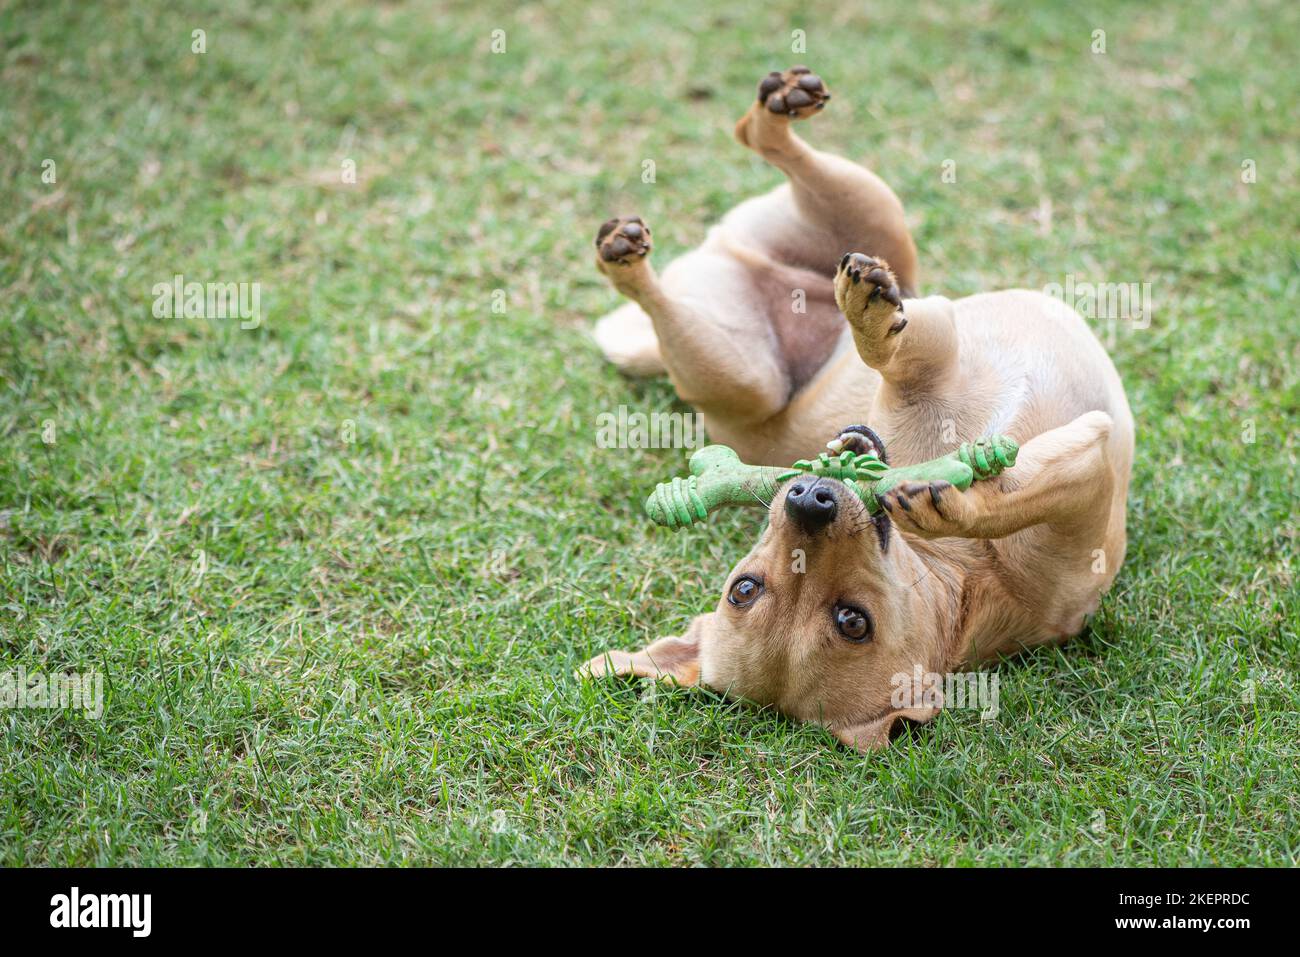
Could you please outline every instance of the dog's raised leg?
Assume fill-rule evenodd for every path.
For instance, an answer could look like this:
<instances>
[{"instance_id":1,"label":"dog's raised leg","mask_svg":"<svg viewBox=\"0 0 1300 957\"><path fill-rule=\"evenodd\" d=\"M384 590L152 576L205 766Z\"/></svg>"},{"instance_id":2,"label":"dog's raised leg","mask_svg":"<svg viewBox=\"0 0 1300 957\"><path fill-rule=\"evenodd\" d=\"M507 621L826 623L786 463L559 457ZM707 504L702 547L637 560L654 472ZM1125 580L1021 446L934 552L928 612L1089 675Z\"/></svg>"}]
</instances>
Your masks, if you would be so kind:
<instances>
[{"instance_id":1,"label":"dog's raised leg","mask_svg":"<svg viewBox=\"0 0 1300 957\"><path fill-rule=\"evenodd\" d=\"M883 180L865 168L842 157L814 149L793 132L792 123L820 112L831 96L821 78L799 65L783 73L772 72L759 83L757 100L735 126L735 139L787 174L795 206L805 229L794 229L799 241L788 249L796 263L828 274L836 257L846 249L867 249L891 262L904 295L914 296L917 289L917 253L906 224L901 201ZM782 242L782 235L759 237L767 244ZM792 232L791 226L777 224L782 232Z\"/></svg>"},{"instance_id":2,"label":"dog's raised leg","mask_svg":"<svg viewBox=\"0 0 1300 957\"><path fill-rule=\"evenodd\" d=\"M747 302L745 296L754 294L751 276L735 258L700 249L681 257L672 268L681 288L690 290L689 295L675 293L661 282L650 262L651 232L640 217L610 219L600 227L596 237L597 265L619 292L636 302L651 318L663 362L680 398L705 413L719 416L731 423L761 422L783 409L789 394L788 374L772 337L755 336L753 316L764 314L762 301Z\"/></svg>"},{"instance_id":3,"label":"dog's raised leg","mask_svg":"<svg viewBox=\"0 0 1300 957\"><path fill-rule=\"evenodd\" d=\"M1027 614L1038 623L1038 637L1027 643L1064 638L1078 633L1121 567L1125 553L1124 502L1126 487L1112 466L1113 420L1105 411L1086 412L1066 425L1044 432L1021 446L1015 466L994 479L976 483L963 493L942 483L908 483L891 490L880 499L898 529L927 539L948 536L986 540L985 548L999 570L987 600L971 602L986 615ZM1016 650L1017 644L993 643L965 650L968 663Z\"/></svg>"},{"instance_id":4,"label":"dog's raised leg","mask_svg":"<svg viewBox=\"0 0 1300 957\"><path fill-rule=\"evenodd\" d=\"M1104 504L1114 497L1114 474L1108 460L1108 443L1114 422L1104 410L1085 413L1064 426L1044 432L1020 447L1015 466L993 479L976 483L963 493L944 482L902 483L879 498L899 529L926 538L949 537L1000 539L1035 525L1045 525L1068 534L1071 540L1088 540L1088 529L1100 535L1108 526L1111 514Z\"/></svg>"},{"instance_id":5,"label":"dog's raised leg","mask_svg":"<svg viewBox=\"0 0 1300 957\"><path fill-rule=\"evenodd\" d=\"M905 393L922 391L936 395L946 390L956 369L957 335L950 301L939 296L903 301L903 295L889 265L883 259L850 252L842 257L835 278L836 303L850 325L857 351L864 362L879 372L886 385L894 394L880 397L885 403L906 398Z\"/></svg>"}]
</instances>

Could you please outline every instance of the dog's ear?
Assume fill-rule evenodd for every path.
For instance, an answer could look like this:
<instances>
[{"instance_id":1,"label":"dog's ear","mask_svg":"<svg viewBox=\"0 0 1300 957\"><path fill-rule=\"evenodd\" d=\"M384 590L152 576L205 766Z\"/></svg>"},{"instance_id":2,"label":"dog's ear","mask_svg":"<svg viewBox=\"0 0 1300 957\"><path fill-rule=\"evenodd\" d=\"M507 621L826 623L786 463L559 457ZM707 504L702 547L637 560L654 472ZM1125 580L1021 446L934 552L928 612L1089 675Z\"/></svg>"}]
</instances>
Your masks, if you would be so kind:
<instances>
[{"instance_id":1,"label":"dog's ear","mask_svg":"<svg viewBox=\"0 0 1300 957\"><path fill-rule=\"evenodd\" d=\"M616 675L671 681L683 686L695 686L699 680L699 642L706 620L711 614L696 616L685 635L661 638L638 652L611 651L591 659L578 670L577 675L582 678Z\"/></svg>"},{"instance_id":2,"label":"dog's ear","mask_svg":"<svg viewBox=\"0 0 1300 957\"><path fill-rule=\"evenodd\" d=\"M880 750L886 747L895 739L908 730L911 725L928 723L940 712L938 707L921 706L894 710L883 716L858 724L833 728L833 734L843 743L861 752Z\"/></svg>"}]
</instances>

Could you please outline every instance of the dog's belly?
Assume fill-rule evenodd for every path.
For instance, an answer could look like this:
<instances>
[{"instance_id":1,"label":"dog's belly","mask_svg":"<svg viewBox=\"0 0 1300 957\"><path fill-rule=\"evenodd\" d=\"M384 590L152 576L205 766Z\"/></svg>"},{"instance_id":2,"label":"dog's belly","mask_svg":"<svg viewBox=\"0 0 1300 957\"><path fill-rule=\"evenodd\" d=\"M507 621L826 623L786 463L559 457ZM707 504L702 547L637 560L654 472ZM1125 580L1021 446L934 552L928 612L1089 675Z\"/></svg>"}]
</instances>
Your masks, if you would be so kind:
<instances>
[{"instance_id":1,"label":"dog's belly","mask_svg":"<svg viewBox=\"0 0 1300 957\"><path fill-rule=\"evenodd\" d=\"M705 414L705 422L710 440L731 446L745 463L785 466L799 459L811 457L825 450L826 443L837 435L843 426L853 424L871 424L871 413L881 381L879 374L862 363L854 348L846 323L824 366L791 400L779 414L758 425L740 424L725 420L714 420Z\"/></svg>"}]
</instances>

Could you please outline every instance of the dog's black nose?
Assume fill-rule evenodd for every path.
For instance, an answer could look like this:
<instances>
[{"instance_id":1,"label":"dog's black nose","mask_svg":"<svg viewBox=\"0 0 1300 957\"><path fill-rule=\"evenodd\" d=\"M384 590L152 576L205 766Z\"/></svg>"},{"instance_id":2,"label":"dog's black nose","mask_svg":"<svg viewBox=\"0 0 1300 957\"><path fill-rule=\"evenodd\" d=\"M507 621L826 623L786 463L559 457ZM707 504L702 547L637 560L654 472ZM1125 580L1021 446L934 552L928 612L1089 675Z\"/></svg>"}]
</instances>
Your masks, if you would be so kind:
<instances>
[{"instance_id":1,"label":"dog's black nose","mask_svg":"<svg viewBox=\"0 0 1300 957\"><path fill-rule=\"evenodd\" d=\"M826 525L834 519L838 508L838 501L835 487L821 478L809 479L799 478L791 485L785 499L785 508L788 516L806 531L814 531Z\"/></svg>"}]
</instances>

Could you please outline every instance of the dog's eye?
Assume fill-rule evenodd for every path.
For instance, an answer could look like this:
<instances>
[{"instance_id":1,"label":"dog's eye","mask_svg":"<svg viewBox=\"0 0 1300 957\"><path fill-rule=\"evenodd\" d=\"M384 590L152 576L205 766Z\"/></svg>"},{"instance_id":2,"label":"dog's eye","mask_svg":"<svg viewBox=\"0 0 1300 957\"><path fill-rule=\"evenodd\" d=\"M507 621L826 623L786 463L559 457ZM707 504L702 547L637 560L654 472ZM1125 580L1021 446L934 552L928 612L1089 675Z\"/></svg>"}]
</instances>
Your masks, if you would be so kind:
<instances>
[{"instance_id":1,"label":"dog's eye","mask_svg":"<svg viewBox=\"0 0 1300 957\"><path fill-rule=\"evenodd\" d=\"M745 607L753 603L759 596L763 589L762 583L750 576L742 576L733 583L727 596L730 604L739 607Z\"/></svg>"},{"instance_id":2,"label":"dog's eye","mask_svg":"<svg viewBox=\"0 0 1300 957\"><path fill-rule=\"evenodd\" d=\"M842 636L851 641L858 642L864 642L872 636L873 628L870 616L864 611L856 607L845 605L837 605L834 611L834 615L837 627Z\"/></svg>"}]
</instances>

